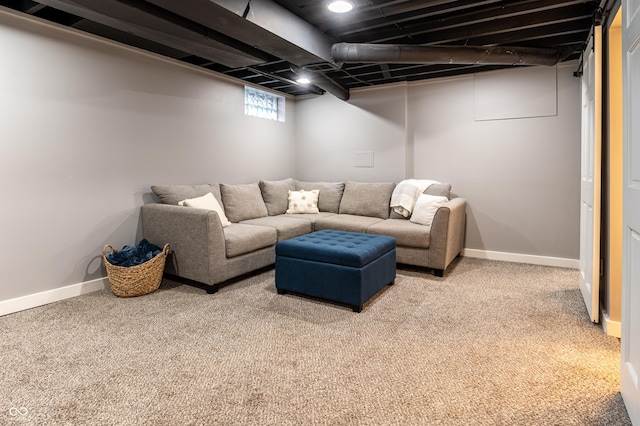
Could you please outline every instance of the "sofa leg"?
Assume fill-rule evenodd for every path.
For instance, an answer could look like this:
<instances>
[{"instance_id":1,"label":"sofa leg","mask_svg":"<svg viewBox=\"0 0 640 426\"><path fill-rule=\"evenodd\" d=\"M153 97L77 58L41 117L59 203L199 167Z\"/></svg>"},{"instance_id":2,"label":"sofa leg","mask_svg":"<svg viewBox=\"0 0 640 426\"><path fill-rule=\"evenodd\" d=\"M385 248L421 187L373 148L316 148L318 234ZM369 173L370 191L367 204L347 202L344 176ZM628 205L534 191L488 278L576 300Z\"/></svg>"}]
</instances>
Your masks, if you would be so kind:
<instances>
[{"instance_id":1,"label":"sofa leg","mask_svg":"<svg viewBox=\"0 0 640 426\"><path fill-rule=\"evenodd\" d=\"M209 286L206 290L208 294L213 294L219 291L219 285L216 284L216 285Z\"/></svg>"},{"instance_id":2,"label":"sofa leg","mask_svg":"<svg viewBox=\"0 0 640 426\"><path fill-rule=\"evenodd\" d=\"M444 269L434 269L433 271L435 276L440 277L444 277Z\"/></svg>"},{"instance_id":3,"label":"sofa leg","mask_svg":"<svg viewBox=\"0 0 640 426\"><path fill-rule=\"evenodd\" d=\"M352 307L352 311L357 313L361 313L362 311L362 306L358 306L354 305Z\"/></svg>"},{"instance_id":4,"label":"sofa leg","mask_svg":"<svg viewBox=\"0 0 640 426\"><path fill-rule=\"evenodd\" d=\"M282 289L277 289L277 294L282 295L287 294L287 291Z\"/></svg>"}]
</instances>

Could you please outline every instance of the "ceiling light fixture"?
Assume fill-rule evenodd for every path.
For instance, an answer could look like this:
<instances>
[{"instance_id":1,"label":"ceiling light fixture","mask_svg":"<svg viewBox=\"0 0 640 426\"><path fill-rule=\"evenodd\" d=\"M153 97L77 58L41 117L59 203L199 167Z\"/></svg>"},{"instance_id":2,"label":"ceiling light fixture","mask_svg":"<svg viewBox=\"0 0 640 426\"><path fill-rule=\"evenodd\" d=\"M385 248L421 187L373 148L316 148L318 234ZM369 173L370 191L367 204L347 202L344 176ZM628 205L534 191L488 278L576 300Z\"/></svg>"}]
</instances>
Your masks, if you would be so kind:
<instances>
[{"instance_id":1,"label":"ceiling light fixture","mask_svg":"<svg viewBox=\"0 0 640 426\"><path fill-rule=\"evenodd\" d=\"M337 0L338 1L333 1L328 4L327 7L329 10L335 13L345 13L350 11L353 9L354 5L351 1Z\"/></svg>"},{"instance_id":2,"label":"ceiling light fixture","mask_svg":"<svg viewBox=\"0 0 640 426\"><path fill-rule=\"evenodd\" d=\"M305 77L301 77L296 80L297 83L304 85L310 84L310 79Z\"/></svg>"}]
</instances>

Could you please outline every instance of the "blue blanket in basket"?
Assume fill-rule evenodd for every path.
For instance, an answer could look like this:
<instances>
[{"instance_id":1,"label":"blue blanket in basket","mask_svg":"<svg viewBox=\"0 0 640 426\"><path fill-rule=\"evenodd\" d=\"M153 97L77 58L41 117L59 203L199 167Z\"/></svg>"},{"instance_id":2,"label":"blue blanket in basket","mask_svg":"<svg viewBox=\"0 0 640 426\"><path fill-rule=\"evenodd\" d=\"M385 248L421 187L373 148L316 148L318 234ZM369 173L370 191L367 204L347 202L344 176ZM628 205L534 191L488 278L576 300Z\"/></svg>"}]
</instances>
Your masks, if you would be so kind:
<instances>
[{"instance_id":1,"label":"blue blanket in basket","mask_svg":"<svg viewBox=\"0 0 640 426\"><path fill-rule=\"evenodd\" d=\"M107 260L113 265L125 267L134 266L141 264L151 259L162 252L162 248L150 243L145 239L144 239L139 242L137 246L133 246L125 245L121 251L113 252L107 256Z\"/></svg>"}]
</instances>

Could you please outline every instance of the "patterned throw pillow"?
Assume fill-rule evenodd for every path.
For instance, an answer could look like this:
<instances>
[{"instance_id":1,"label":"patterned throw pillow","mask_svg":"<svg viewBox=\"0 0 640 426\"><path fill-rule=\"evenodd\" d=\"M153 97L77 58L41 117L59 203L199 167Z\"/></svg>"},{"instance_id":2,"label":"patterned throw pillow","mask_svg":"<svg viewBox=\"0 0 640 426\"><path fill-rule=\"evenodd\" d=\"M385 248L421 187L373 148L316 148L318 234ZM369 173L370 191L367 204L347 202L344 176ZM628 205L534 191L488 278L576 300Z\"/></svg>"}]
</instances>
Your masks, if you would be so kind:
<instances>
[{"instance_id":1,"label":"patterned throw pillow","mask_svg":"<svg viewBox=\"0 0 640 426\"><path fill-rule=\"evenodd\" d=\"M308 191L303 190L297 191L288 190L288 196L289 204L286 213L289 214L315 214L319 213L317 202L318 204L319 189Z\"/></svg>"}]
</instances>

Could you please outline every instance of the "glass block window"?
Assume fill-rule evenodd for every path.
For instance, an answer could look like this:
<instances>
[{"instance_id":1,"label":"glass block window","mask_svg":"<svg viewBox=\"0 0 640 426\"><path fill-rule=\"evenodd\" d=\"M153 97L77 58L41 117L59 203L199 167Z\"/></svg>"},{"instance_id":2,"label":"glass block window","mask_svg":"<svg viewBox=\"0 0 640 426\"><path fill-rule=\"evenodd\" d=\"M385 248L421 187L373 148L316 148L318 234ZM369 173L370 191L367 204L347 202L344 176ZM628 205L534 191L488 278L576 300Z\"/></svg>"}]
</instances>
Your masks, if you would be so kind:
<instances>
[{"instance_id":1,"label":"glass block window","mask_svg":"<svg viewBox=\"0 0 640 426\"><path fill-rule=\"evenodd\" d=\"M245 86L245 115L285 122L285 98L274 94L250 87Z\"/></svg>"}]
</instances>

